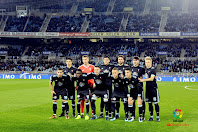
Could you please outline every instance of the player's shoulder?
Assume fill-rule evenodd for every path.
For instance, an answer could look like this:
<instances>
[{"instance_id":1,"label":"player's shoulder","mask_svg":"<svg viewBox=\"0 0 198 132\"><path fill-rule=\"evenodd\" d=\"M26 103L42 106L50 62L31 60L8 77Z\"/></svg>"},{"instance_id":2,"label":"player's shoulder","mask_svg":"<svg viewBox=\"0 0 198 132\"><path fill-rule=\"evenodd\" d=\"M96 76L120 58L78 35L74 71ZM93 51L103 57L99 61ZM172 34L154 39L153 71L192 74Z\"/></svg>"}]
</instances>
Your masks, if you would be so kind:
<instances>
[{"instance_id":1,"label":"player's shoulder","mask_svg":"<svg viewBox=\"0 0 198 132\"><path fill-rule=\"evenodd\" d=\"M91 64L89 64L89 67L94 68L95 66Z\"/></svg>"},{"instance_id":2,"label":"player's shoulder","mask_svg":"<svg viewBox=\"0 0 198 132\"><path fill-rule=\"evenodd\" d=\"M51 77L55 78L56 77L58 76L56 75L51 75Z\"/></svg>"}]
</instances>

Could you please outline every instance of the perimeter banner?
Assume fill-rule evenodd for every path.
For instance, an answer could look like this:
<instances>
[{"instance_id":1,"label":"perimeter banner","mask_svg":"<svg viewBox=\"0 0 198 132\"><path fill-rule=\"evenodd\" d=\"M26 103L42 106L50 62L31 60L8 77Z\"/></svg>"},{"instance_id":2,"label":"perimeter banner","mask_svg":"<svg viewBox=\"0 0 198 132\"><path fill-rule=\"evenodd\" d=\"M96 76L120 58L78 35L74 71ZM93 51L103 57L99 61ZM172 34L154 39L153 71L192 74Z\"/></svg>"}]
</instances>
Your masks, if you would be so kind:
<instances>
[{"instance_id":1,"label":"perimeter banner","mask_svg":"<svg viewBox=\"0 0 198 132\"><path fill-rule=\"evenodd\" d=\"M92 35L90 36L99 37L97 36L101 37L99 36L104 37L138 37L139 36L139 32L91 32L90 34Z\"/></svg>"}]
</instances>

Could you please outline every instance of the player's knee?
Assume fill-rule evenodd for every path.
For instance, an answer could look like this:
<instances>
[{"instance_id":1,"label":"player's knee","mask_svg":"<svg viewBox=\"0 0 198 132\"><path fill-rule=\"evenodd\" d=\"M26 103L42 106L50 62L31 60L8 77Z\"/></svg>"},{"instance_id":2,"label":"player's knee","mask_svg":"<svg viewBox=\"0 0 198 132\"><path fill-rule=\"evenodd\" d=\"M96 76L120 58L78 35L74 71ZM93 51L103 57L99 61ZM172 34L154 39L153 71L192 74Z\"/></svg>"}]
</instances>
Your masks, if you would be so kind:
<instances>
[{"instance_id":1,"label":"player's knee","mask_svg":"<svg viewBox=\"0 0 198 132\"><path fill-rule=\"evenodd\" d=\"M97 100L97 96L94 94L93 93L91 100L96 101Z\"/></svg>"},{"instance_id":2,"label":"player's knee","mask_svg":"<svg viewBox=\"0 0 198 132\"><path fill-rule=\"evenodd\" d=\"M105 103L108 102L108 98L104 98L103 100Z\"/></svg>"},{"instance_id":3,"label":"player's knee","mask_svg":"<svg viewBox=\"0 0 198 132\"><path fill-rule=\"evenodd\" d=\"M61 102L65 103L68 103L68 100L64 100Z\"/></svg>"},{"instance_id":4,"label":"player's knee","mask_svg":"<svg viewBox=\"0 0 198 132\"><path fill-rule=\"evenodd\" d=\"M142 100L140 99L138 99L137 102L138 105L142 105Z\"/></svg>"},{"instance_id":5,"label":"player's knee","mask_svg":"<svg viewBox=\"0 0 198 132\"><path fill-rule=\"evenodd\" d=\"M53 104L57 104L57 100L53 100Z\"/></svg>"},{"instance_id":6,"label":"player's knee","mask_svg":"<svg viewBox=\"0 0 198 132\"><path fill-rule=\"evenodd\" d=\"M111 98L111 102L114 103L116 103L116 98Z\"/></svg>"},{"instance_id":7,"label":"player's knee","mask_svg":"<svg viewBox=\"0 0 198 132\"><path fill-rule=\"evenodd\" d=\"M154 105L158 105L158 102L154 102Z\"/></svg>"}]
</instances>

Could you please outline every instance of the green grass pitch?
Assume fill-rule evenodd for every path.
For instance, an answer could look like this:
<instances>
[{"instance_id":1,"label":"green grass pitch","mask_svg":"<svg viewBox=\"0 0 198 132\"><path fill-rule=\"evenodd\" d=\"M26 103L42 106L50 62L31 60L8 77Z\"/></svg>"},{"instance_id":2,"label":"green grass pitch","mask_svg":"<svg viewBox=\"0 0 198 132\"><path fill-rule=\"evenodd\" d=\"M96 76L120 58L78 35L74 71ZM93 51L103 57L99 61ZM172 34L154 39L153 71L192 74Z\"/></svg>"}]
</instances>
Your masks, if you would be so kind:
<instances>
[{"instance_id":1,"label":"green grass pitch","mask_svg":"<svg viewBox=\"0 0 198 132\"><path fill-rule=\"evenodd\" d=\"M158 131L162 132L166 131L170 132L174 131L181 132L192 132L198 131L198 107L197 103L198 97L198 90L191 90L183 88L189 85L191 89L198 89L198 83L180 82L158 82L159 91L160 95L160 116L161 122L157 122L153 121L152 122L144 121L143 123L139 123L137 119L133 122L124 122L124 114L123 105L121 102L120 115L121 113L121 118L113 122L107 121L104 119L91 120L85 121L84 119L76 120L71 117L72 111L70 104L70 119L66 120L64 117L51 120L49 118L52 114L52 103L50 89L48 85L48 80L4 80L0 79L0 132L9 131L18 131L22 132L29 131L36 131L34 132L43 131L47 132L50 131L56 132L59 131L73 131L71 132L80 131L116 131L120 132L129 131L145 131L150 132ZM182 122L174 122L173 111L176 109L181 109L183 112ZM181 124L189 124L189 126L167 126L168 123ZM99 115L99 110L100 98L96 103L97 111L97 115ZM59 101L57 114L59 115L61 112L61 101ZM148 105L146 103L146 119L150 118L149 117ZM136 107L136 117L138 117L138 107ZM156 115L154 110L154 120Z\"/></svg>"}]
</instances>

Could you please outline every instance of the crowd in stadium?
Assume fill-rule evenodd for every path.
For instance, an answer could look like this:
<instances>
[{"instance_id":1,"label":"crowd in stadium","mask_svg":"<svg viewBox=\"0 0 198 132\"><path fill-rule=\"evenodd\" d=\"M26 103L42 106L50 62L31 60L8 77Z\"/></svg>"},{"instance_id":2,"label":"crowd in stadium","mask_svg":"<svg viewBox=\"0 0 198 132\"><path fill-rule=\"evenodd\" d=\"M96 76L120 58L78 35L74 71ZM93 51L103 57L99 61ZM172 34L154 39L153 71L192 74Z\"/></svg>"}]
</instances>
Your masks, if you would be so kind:
<instances>
[{"instance_id":1,"label":"crowd in stadium","mask_svg":"<svg viewBox=\"0 0 198 132\"><path fill-rule=\"evenodd\" d=\"M127 52L126 57L140 56L144 51L144 57L149 56L153 57L154 61L152 66L157 67L158 64L162 64L160 70L163 72L192 72L197 73L197 69L198 61L181 60L169 61L164 60L159 58L158 52L162 51L167 53L166 57L180 57L181 49L184 48L185 52L184 57L196 57L198 50L198 46L194 45L189 45L185 46L181 44L175 45L177 44L165 44L161 45L157 44L151 44L137 45L133 44L128 45L122 44L95 44L95 47L91 44L85 44L83 45L54 45L28 46L28 49L24 55L26 59L29 57L35 61L15 61L20 58L27 47L21 46L11 46L5 47L0 49L0 51L7 51L10 59L5 62L0 63L1 67L1 71L31 71L35 70L40 71L51 72L58 67L63 67L66 65L61 61L56 60L52 60L46 61L45 58L50 54L45 54L45 50L47 53L48 51L55 56L63 57L68 56L76 58L79 61L76 61L75 66L78 67L81 63L80 56L81 58L81 51L89 52L90 58L95 57L101 57L105 55L113 57L117 57L119 54L119 52ZM99 61L95 62L92 61L91 63L99 65L103 63L100 59ZM127 64L132 65L132 63L129 58L129 60L125 60ZM140 65L144 65L143 60L140 60ZM111 60L112 64L116 62L116 60Z\"/></svg>"}]
</instances>

